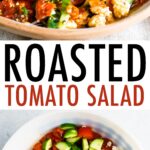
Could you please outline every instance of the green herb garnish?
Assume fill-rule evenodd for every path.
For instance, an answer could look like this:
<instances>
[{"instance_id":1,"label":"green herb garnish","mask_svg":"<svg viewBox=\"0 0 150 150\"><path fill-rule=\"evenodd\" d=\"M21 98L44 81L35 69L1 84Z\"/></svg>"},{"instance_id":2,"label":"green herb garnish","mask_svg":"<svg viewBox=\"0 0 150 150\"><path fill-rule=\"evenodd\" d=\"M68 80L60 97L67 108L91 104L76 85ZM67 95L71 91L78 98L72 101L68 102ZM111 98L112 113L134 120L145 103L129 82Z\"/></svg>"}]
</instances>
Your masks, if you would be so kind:
<instances>
[{"instance_id":1,"label":"green herb garnish","mask_svg":"<svg viewBox=\"0 0 150 150\"><path fill-rule=\"evenodd\" d=\"M22 7L22 11L25 16L28 16L29 12L29 11L26 7Z\"/></svg>"}]
</instances>

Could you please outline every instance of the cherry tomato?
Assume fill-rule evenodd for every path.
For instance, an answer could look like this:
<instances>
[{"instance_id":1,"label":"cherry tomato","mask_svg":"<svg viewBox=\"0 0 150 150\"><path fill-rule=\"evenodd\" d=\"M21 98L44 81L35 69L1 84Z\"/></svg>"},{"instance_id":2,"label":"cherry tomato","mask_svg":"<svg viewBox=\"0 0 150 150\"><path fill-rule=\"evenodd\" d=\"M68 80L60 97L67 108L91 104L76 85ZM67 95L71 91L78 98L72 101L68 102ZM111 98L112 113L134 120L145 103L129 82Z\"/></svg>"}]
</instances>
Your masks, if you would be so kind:
<instances>
[{"instance_id":1,"label":"cherry tomato","mask_svg":"<svg viewBox=\"0 0 150 150\"><path fill-rule=\"evenodd\" d=\"M82 127L80 128L79 128L78 132L78 136L81 137L89 139L93 139L94 134L93 133L92 129L89 127Z\"/></svg>"},{"instance_id":2,"label":"cherry tomato","mask_svg":"<svg viewBox=\"0 0 150 150\"><path fill-rule=\"evenodd\" d=\"M72 4L76 6L78 6L84 3L86 1L84 0L71 0Z\"/></svg>"},{"instance_id":3,"label":"cherry tomato","mask_svg":"<svg viewBox=\"0 0 150 150\"><path fill-rule=\"evenodd\" d=\"M36 11L36 18L37 20L41 20L45 18L46 17L50 16L52 11L53 9L54 11L55 6L56 5L46 0L37 0L36 5L36 9L35 7Z\"/></svg>"},{"instance_id":4,"label":"cherry tomato","mask_svg":"<svg viewBox=\"0 0 150 150\"><path fill-rule=\"evenodd\" d=\"M55 128L53 132L54 132L54 135L56 133L60 135L58 136L62 136L64 132L65 131L60 128Z\"/></svg>"},{"instance_id":5,"label":"cherry tomato","mask_svg":"<svg viewBox=\"0 0 150 150\"><path fill-rule=\"evenodd\" d=\"M4 1L0 2L0 7L2 15L2 16L12 19L14 19L15 8L11 6L14 6L15 4L16 3L12 0L2 0Z\"/></svg>"},{"instance_id":6,"label":"cherry tomato","mask_svg":"<svg viewBox=\"0 0 150 150\"><path fill-rule=\"evenodd\" d=\"M42 148L42 144L40 143L38 143L34 145L33 150L41 150Z\"/></svg>"}]
</instances>

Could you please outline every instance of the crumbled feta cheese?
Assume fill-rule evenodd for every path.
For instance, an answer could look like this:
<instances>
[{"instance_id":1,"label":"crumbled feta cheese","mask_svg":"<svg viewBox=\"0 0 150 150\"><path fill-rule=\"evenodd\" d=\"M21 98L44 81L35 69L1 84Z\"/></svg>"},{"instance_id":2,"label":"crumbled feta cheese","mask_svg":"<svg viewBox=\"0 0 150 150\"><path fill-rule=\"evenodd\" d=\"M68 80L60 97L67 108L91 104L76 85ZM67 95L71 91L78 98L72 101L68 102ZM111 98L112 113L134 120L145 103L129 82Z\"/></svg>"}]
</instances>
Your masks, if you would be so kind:
<instances>
[{"instance_id":1,"label":"crumbled feta cheese","mask_svg":"<svg viewBox=\"0 0 150 150\"><path fill-rule=\"evenodd\" d=\"M112 146L112 142L110 140L108 143L107 141L107 146L110 147Z\"/></svg>"},{"instance_id":2,"label":"crumbled feta cheese","mask_svg":"<svg viewBox=\"0 0 150 150\"><path fill-rule=\"evenodd\" d=\"M120 18L127 16L129 13L131 5L127 0L112 0L113 8L114 13L115 17Z\"/></svg>"},{"instance_id":3,"label":"crumbled feta cheese","mask_svg":"<svg viewBox=\"0 0 150 150\"><path fill-rule=\"evenodd\" d=\"M103 25L107 24L106 23L106 19L104 15L94 15L94 16L90 18L88 23L89 27L95 27Z\"/></svg>"}]
</instances>

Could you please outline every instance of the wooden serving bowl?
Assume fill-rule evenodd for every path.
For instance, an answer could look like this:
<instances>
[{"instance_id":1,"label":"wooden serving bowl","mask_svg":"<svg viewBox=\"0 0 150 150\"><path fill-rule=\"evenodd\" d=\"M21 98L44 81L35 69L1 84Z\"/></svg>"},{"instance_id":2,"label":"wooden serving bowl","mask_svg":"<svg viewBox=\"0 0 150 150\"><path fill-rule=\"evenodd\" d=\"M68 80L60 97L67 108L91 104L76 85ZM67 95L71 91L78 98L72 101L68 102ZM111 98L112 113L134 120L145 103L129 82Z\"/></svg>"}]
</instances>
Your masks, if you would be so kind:
<instances>
[{"instance_id":1,"label":"wooden serving bowl","mask_svg":"<svg viewBox=\"0 0 150 150\"><path fill-rule=\"evenodd\" d=\"M91 39L97 37L102 37L113 34L113 33L122 31L124 29L133 24L135 24L141 21L150 16L150 0L147 1L149 2L147 2L136 10L132 12L129 16L125 18L108 25L94 28L74 29L52 29L41 27L40 27L30 24L19 23L15 21L2 17L0 17L0 29L13 33L24 36L29 37L36 39L43 39L62 40L70 40Z\"/></svg>"}]
</instances>

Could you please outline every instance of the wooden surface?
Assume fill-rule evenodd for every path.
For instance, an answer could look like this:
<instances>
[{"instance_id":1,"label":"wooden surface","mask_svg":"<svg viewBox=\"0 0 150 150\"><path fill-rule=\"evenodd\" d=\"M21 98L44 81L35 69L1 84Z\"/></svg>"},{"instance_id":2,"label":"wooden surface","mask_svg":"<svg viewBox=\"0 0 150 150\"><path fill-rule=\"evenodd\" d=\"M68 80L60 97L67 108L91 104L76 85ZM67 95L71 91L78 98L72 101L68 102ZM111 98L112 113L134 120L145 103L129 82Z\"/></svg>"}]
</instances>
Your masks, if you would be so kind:
<instances>
[{"instance_id":1,"label":"wooden surface","mask_svg":"<svg viewBox=\"0 0 150 150\"><path fill-rule=\"evenodd\" d=\"M105 39L103 40L150 40L150 16L149 18L140 23L139 23L135 25L133 25L124 31L116 34L114 34L110 36L108 36L104 38L96 38L100 40L101 40ZM24 38L26 37L19 36L6 32L0 30L0 40L27 40L30 38Z\"/></svg>"}]
</instances>

